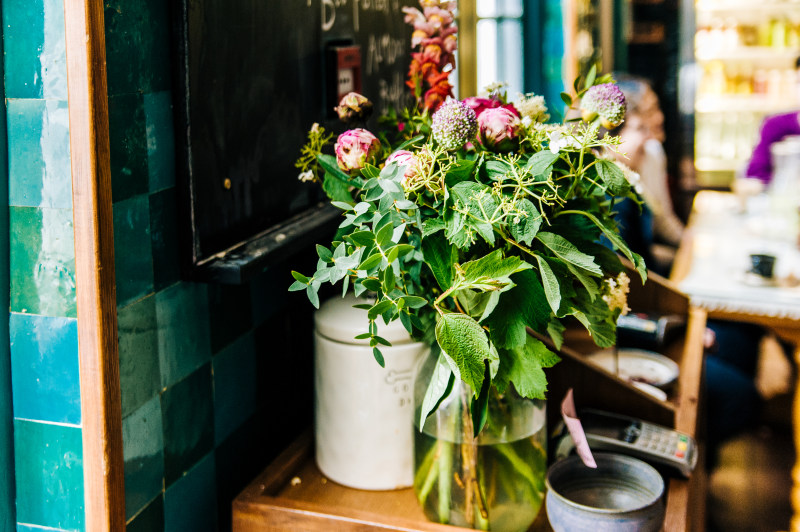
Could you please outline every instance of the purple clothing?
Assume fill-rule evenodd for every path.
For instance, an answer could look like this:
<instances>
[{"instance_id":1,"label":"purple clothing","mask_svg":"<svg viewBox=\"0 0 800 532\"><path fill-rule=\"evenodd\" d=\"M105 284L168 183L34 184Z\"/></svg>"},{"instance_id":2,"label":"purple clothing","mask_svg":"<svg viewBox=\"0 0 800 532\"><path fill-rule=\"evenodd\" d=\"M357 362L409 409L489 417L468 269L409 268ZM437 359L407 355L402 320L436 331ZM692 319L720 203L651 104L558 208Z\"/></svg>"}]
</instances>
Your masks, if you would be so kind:
<instances>
[{"instance_id":1,"label":"purple clothing","mask_svg":"<svg viewBox=\"0 0 800 532\"><path fill-rule=\"evenodd\" d=\"M792 112L768 117L762 123L759 140L754 149L746 171L746 176L758 179L766 183L771 182L773 170L770 149L773 144L790 135L800 135L800 120L798 120L798 112Z\"/></svg>"}]
</instances>

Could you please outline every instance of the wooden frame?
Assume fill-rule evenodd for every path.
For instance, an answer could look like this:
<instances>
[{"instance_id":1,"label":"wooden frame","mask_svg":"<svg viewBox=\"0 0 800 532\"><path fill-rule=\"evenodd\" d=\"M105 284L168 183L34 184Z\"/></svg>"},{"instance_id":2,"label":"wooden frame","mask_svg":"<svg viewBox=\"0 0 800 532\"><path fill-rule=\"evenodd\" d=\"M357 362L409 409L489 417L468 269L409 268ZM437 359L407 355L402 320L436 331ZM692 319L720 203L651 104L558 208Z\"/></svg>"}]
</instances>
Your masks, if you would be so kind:
<instances>
[{"instance_id":1,"label":"wooden frame","mask_svg":"<svg viewBox=\"0 0 800 532\"><path fill-rule=\"evenodd\" d=\"M116 305L108 114L103 3L99 0L65 0L66 47L69 101L69 122L75 250L83 455L85 512L86 531L123 531L125 526L124 481Z\"/></svg>"}]
</instances>

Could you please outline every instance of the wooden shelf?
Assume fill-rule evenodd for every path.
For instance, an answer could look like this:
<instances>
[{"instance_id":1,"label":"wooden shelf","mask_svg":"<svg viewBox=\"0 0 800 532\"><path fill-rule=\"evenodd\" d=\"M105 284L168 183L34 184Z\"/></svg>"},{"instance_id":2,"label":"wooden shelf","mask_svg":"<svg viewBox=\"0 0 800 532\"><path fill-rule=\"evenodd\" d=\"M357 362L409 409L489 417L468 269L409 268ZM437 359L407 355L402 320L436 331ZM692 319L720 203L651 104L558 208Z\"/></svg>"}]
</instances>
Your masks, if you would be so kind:
<instances>
[{"instance_id":1,"label":"wooden shelf","mask_svg":"<svg viewBox=\"0 0 800 532\"><path fill-rule=\"evenodd\" d=\"M686 334L661 351L680 365L682 372L665 402L645 393L619 377L587 362L584 356L598 349L587 336L575 330L565 336L565 345L560 351L563 361L547 371L549 382L548 430L552 430L560 418L559 403L567 389L573 388L577 408L590 406L629 415L670 427L692 435L700 445L700 460L690 479L668 478L665 531L703 530L706 476L704 472L701 392L703 345L706 315L701 309L690 309L688 299L677 291L669 281L652 273L643 287L635 274L631 274L631 289L629 304L633 310L680 314L687 317ZM388 491L366 491L347 488L325 478L314 464L313 435L309 432L288 448L237 497L233 506L233 532L293 532L299 530L310 532L361 532L377 529L393 531L456 532L466 529L433 523L426 519L411 489ZM544 507L529 532L550 532Z\"/></svg>"}]
</instances>

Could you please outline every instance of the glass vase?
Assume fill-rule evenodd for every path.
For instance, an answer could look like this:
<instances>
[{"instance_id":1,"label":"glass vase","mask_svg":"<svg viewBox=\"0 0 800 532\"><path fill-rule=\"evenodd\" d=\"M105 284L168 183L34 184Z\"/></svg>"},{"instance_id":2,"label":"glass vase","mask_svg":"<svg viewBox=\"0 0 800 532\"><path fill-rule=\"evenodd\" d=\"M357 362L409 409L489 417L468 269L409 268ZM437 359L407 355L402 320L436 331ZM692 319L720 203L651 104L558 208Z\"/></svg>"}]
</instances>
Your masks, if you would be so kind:
<instances>
[{"instance_id":1,"label":"glass vase","mask_svg":"<svg viewBox=\"0 0 800 532\"><path fill-rule=\"evenodd\" d=\"M414 490L427 518L433 521L463 527L500 532L521 532L527 530L537 516L544 500L547 463L546 444L546 402L521 397L512 388L500 395L495 388L490 391L488 417L484 428L477 438L473 438L473 426L469 408L472 390L458 379L451 392L434 413L429 416L420 431L419 424L420 406L424 391L418 395L415 423L415 467ZM421 372L418 384L424 388L425 379Z\"/></svg>"}]
</instances>

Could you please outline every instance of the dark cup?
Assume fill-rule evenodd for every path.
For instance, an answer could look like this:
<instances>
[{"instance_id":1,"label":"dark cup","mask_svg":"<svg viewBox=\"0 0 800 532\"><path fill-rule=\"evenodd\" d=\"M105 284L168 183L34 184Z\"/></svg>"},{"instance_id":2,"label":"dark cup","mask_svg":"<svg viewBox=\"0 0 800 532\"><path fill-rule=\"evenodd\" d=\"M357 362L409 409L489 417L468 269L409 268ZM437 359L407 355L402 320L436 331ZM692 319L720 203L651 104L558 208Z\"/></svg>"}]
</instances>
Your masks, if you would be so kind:
<instances>
[{"instance_id":1,"label":"dark cup","mask_svg":"<svg viewBox=\"0 0 800 532\"><path fill-rule=\"evenodd\" d=\"M750 254L751 266L751 272L766 279L771 279L773 275L774 266L776 258L772 255L762 254Z\"/></svg>"}]
</instances>

